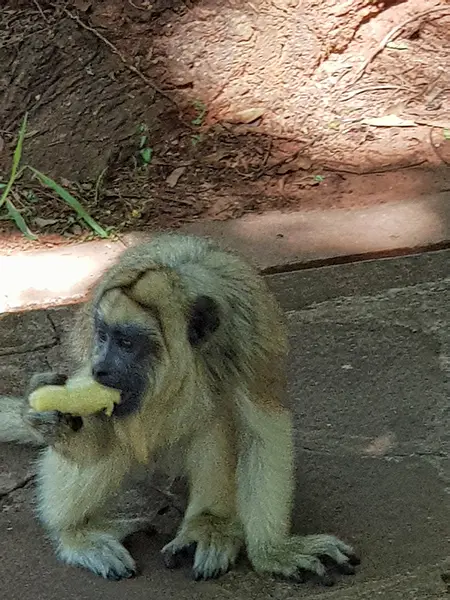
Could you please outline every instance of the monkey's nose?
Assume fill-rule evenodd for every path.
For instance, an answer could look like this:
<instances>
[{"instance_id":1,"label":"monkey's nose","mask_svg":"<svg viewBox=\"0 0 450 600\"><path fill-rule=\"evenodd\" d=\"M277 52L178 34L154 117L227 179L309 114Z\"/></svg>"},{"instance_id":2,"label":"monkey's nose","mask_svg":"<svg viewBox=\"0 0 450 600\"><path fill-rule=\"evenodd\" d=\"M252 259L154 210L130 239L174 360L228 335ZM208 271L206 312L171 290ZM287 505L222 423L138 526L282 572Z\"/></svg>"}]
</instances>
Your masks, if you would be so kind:
<instances>
[{"instance_id":1,"label":"monkey's nose","mask_svg":"<svg viewBox=\"0 0 450 600\"><path fill-rule=\"evenodd\" d=\"M102 365L94 365L92 368L92 375L95 380L99 383L103 385L107 386L110 379L111 379L109 371L105 369Z\"/></svg>"}]
</instances>

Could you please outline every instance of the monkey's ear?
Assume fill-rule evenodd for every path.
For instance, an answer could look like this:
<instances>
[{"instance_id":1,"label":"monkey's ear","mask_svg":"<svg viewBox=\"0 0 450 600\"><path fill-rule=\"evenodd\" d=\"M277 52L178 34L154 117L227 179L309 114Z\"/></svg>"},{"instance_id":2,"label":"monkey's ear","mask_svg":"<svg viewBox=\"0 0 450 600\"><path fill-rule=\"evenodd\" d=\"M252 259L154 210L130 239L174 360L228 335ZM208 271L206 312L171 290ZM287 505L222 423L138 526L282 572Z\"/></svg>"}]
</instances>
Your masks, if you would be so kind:
<instances>
[{"instance_id":1,"label":"monkey's ear","mask_svg":"<svg viewBox=\"0 0 450 600\"><path fill-rule=\"evenodd\" d=\"M194 346L198 345L217 329L220 323L219 308L216 302L210 296L199 296L194 302L191 307L188 323L188 338L190 343Z\"/></svg>"}]
</instances>

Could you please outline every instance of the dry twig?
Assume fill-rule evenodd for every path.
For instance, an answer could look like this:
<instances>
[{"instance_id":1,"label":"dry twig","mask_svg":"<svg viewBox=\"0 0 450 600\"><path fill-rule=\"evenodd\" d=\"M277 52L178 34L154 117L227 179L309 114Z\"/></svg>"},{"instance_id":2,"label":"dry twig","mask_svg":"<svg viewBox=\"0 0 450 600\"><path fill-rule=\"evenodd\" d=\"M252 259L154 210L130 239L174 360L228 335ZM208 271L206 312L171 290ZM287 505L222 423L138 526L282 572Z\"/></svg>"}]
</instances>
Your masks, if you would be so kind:
<instances>
[{"instance_id":1,"label":"dry twig","mask_svg":"<svg viewBox=\"0 0 450 600\"><path fill-rule=\"evenodd\" d=\"M365 88L361 88L348 93L345 97L342 98L343 101L347 101L356 96L360 94L374 91L383 90L406 90L405 86L401 86L392 84L385 84L387 85L371 86ZM413 91L412 89L408 91Z\"/></svg>"},{"instance_id":2,"label":"dry twig","mask_svg":"<svg viewBox=\"0 0 450 600\"><path fill-rule=\"evenodd\" d=\"M77 23L82 28L92 33L113 51L113 53L117 55L126 67L129 70L139 77L142 81L148 85L159 94L166 98L172 103L176 105L174 98L169 94L157 86L152 80L148 78L138 69L133 65L130 64L115 45L106 38L94 28L84 23L78 16L73 14L65 8L63 10L66 15Z\"/></svg>"},{"instance_id":3,"label":"dry twig","mask_svg":"<svg viewBox=\"0 0 450 600\"><path fill-rule=\"evenodd\" d=\"M369 65L374 59L386 46L390 42L408 25L431 14L441 12L448 12L450 15L450 10L449 5L445 7L437 7L424 11L413 16L396 26L388 33L365 61L356 74L353 79L343 91L344 92L361 78Z\"/></svg>"},{"instance_id":4,"label":"dry twig","mask_svg":"<svg viewBox=\"0 0 450 600\"><path fill-rule=\"evenodd\" d=\"M42 8L39 3L38 0L33 0L33 2L41 16L47 24L49 22L42 9Z\"/></svg>"}]
</instances>

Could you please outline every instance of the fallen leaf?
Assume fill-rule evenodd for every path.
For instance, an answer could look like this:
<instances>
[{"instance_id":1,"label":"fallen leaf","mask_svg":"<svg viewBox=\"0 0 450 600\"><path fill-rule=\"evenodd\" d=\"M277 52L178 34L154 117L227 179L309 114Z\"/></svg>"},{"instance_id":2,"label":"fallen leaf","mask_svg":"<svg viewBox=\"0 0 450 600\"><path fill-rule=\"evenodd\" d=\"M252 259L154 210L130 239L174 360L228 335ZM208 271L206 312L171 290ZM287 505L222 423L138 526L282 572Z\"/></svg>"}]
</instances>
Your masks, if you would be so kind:
<instances>
[{"instance_id":1,"label":"fallen leaf","mask_svg":"<svg viewBox=\"0 0 450 600\"><path fill-rule=\"evenodd\" d=\"M277 170L277 174L284 174L301 170L308 170L312 165L311 159L307 156L299 156L292 161L282 164Z\"/></svg>"},{"instance_id":2,"label":"fallen leaf","mask_svg":"<svg viewBox=\"0 0 450 600\"><path fill-rule=\"evenodd\" d=\"M296 158L294 162L299 170L306 170L310 169L312 165L312 161L309 157L305 155L301 155Z\"/></svg>"},{"instance_id":3,"label":"fallen leaf","mask_svg":"<svg viewBox=\"0 0 450 600\"><path fill-rule=\"evenodd\" d=\"M38 217L34 218L34 222L38 227L42 228L48 226L53 225L58 223L58 219L46 219Z\"/></svg>"},{"instance_id":4,"label":"fallen leaf","mask_svg":"<svg viewBox=\"0 0 450 600\"><path fill-rule=\"evenodd\" d=\"M281 175L296 171L297 170L294 161L290 161L292 162L285 163L279 166L276 172Z\"/></svg>"},{"instance_id":5,"label":"fallen leaf","mask_svg":"<svg viewBox=\"0 0 450 600\"><path fill-rule=\"evenodd\" d=\"M390 115L394 115L399 116L401 113L405 111L407 102L403 101L399 101L395 102L390 105L385 109L387 114Z\"/></svg>"},{"instance_id":6,"label":"fallen leaf","mask_svg":"<svg viewBox=\"0 0 450 600\"><path fill-rule=\"evenodd\" d=\"M339 130L340 126L340 125L339 121L332 121L328 123L328 128L335 130Z\"/></svg>"},{"instance_id":7,"label":"fallen leaf","mask_svg":"<svg viewBox=\"0 0 450 600\"><path fill-rule=\"evenodd\" d=\"M4 140L0 135L0 152L2 152L4 150L5 144Z\"/></svg>"},{"instance_id":8,"label":"fallen leaf","mask_svg":"<svg viewBox=\"0 0 450 600\"><path fill-rule=\"evenodd\" d=\"M229 197L224 196L217 199L215 203L208 209L208 216L216 220L226 220L232 215L235 204L235 200L229 198Z\"/></svg>"},{"instance_id":9,"label":"fallen leaf","mask_svg":"<svg viewBox=\"0 0 450 600\"><path fill-rule=\"evenodd\" d=\"M182 175L186 169L186 167L182 166L184 167L179 167L173 170L170 175L166 178L166 182L168 186L172 188L176 186L178 182L179 179Z\"/></svg>"},{"instance_id":10,"label":"fallen leaf","mask_svg":"<svg viewBox=\"0 0 450 600\"><path fill-rule=\"evenodd\" d=\"M427 120L422 120L421 118L417 118L415 122L419 125L423 125L436 128L440 128L445 130L449 130L450 128L450 122L446 121L445 122L441 121Z\"/></svg>"},{"instance_id":11,"label":"fallen leaf","mask_svg":"<svg viewBox=\"0 0 450 600\"><path fill-rule=\"evenodd\" d=\"M417 123L413 120L407 119L403 119L394 114L389 114L382 117L368 118L362 120L362 123L367 125L383 127L406 127L417 126Z\"/></svg>"},{"instance_id":12,"label":"fallen leaf","mask_svg":"<svg viewBox=\"0 0 450 600\"><path fill-rule=\"evenodd\" d=\"M228 119L231 122L242 123L247 124L251 123L259 118L264 114L265 110L264 108L249 108L236 112L232 117Z\"/></svg>"},{"instance_id":13,"label":"fallen leaf","mask_svg":"<svg viewBox=\"0 0 450 600\"><path fill-rule=\"evenodd\" d=\"M409 48L408 44L407 44L404 42L388 42L386 45L387 48L398 50L408 50Z\"/></svg>"}]
</instances>

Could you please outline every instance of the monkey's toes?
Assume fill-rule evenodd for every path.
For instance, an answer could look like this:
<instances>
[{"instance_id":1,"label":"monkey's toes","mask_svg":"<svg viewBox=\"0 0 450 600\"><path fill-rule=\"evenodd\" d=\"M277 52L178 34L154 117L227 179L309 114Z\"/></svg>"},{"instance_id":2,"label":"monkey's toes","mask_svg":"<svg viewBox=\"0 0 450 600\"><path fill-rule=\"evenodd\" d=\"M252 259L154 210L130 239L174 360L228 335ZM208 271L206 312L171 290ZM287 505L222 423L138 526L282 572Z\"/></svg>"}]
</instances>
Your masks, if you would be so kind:
<instances>
[{"instance_id":1,"label":"monkey's toes","mask_svg":"<svg viewBox=\"0 0 450 600\"><path fill-rule=\"evenodd\" d=\"M137 574L136 564L130 554L120 542L112 536L107 533L103 533L89 532L86 536L82 546L62 545L59 549L59 557L67 564L87 569L103 578L116 581L118 580L131 578Z\"/></svg>"},{"instance_id":2,"label":"monkey's toes","mask_svg":"<svg viewBox=\"0 0 450 600\"><path fill-rule=\"evenodd\" d=\"M361 564L361 560L359 556L357 554L353 553L349 555L348 556L348 560L349 564L353 566L357 566Z\"/></svg>"},{"instance_id":3,"label":"monkey's toes","mask_svg":"<svg viewBox=\"0 0 450 600\"><path fill-rule=\"evenodd\" d=\"M235 554L234 549L225 547L206 546L202 548L200 544L196 551L193 569L193 578L197 581L201 580L216 579L228 572L235 561Z\"/></svg>"},{"instance_id":4,"label":"monkey's toes","mask_svg":"<svg viewBox=\"0 0 450 600\"><path fill-rule=\"evenodd\" d=\"M173 569L180 568L185 560L192 559L194 558L196 545L197 544L193 543L180 547L172 543L165 546L161 551L165 567L169 569Z\"/></svg>"},{"instance_id":5,"label":"monkey's toes","mask_svg":"<svg viewBox=\"0 0 450 600\"><path fill-rule=\"evenodd\" d=\"M133 568L135 569L130 569L122 570L119 572L115 570L112 569L108 571L105 578L109 580L115 581L119 581L119 580L132 578L136 576L137 574L137 568Z\"/></svg>"},{"instance_id":6,"label":"monkey's toes","mask_svg":"<svg viewBox=\"0 0 450 600\"><path fill-rule=\"evenodd\" d=\"M354 575L356 572L355 566L348 562L349 563L345 563L338 565L337 566L338 570L343 574L348 575Z\"/></svg>"},{"instance_id":7,"label":"monkey's toes","mask_svg":"<svg viewBox=\"0 0 450 600\"><path fill-rule=\"evenodd\" d=\"M329 573L325 573L325 574L318 578L319 584L326 587L331 587L335 585L335 580Z\"/></svg>"},{"instance_id":8,"label":"monkey's toes","mask_svg":"<svg viewBox=\"0 0 450 600\"><path fill-rule=\"evenodd\" d=\"M296 537L292 538L293 542L302 546L304 551L321 558L321 560L330 560L337 565L341 572L347 574L354 574L355 570L354 567L360 564L360 559L355 552L353 548L335 536L323 534L317 535L309 535L302 538Z\"/></svg>"},{"instance_id":9,"label":"monkey's toes","mask_svg":"<svg viewBox=\"0 0 450 600\"><path fill-rule=\"evenodd\" d=\"M334 536L319 534L321 535L297 536L292 536L282 543L271 548L267 548L262 552L257 548L250 557L252 563L256 571L268 573L300 582L305 581L305 574L309 574L322 585L331 586L336 581L327 567L333 566L340 573L350 575L355 573L355 565L359 564L359 559L351 547Z\"/></svg>"},{"instance_id":10,"label":"monkey's toes","mask_svg":"<svg viewBox=\"0 0 450 600\"><path fill-rule=\"evenodd\" d=\"M185 531L181 532L175 539L164 547L162 551L164 563L167 567L172 569L180 566L183 559L188 557L193 559L192 577L197 581L217 578L226 573L235 562L239 550L242 544L241 540L238 536L230 535L229 531L233 527L227 522L207 516L200 516L185 525Z\"/></svg>"}]
</instances>

